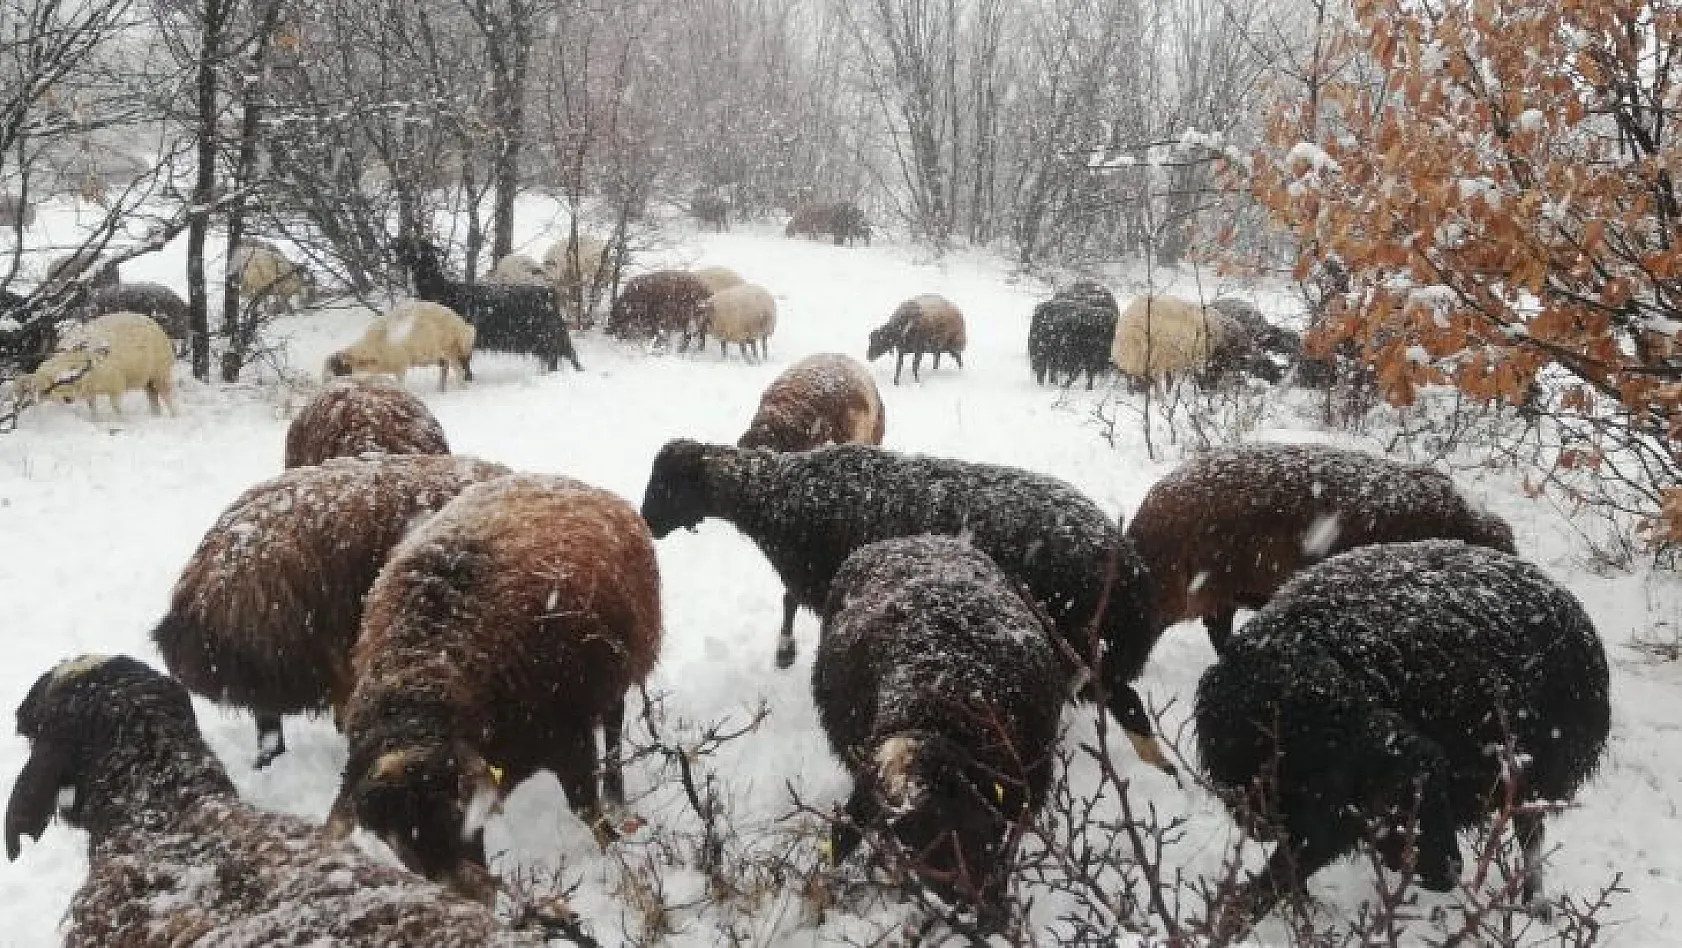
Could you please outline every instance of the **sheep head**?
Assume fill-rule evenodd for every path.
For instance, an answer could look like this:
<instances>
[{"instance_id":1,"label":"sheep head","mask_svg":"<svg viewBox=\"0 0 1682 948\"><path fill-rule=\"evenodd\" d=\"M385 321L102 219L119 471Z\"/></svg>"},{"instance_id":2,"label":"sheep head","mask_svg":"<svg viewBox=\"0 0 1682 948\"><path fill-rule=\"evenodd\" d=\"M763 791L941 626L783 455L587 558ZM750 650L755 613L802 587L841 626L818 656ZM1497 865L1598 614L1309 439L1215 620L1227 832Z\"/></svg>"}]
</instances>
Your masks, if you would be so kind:
<instances>
[{"instance_id":1,"label":"sheep head","mask_svg":"<svg viewBox=\"0 0 1682 948\"><path fill-rule=\"evenodd\" d=\"M891 324L871 331L868 338L867 361L873 361L881 356L900 343L903 335L899 328Z\"/></svg>"},{"instance_id":2,"label":"sheep head","mask_svg":"<svg viewBox=\"0 0 1682 948\"><path fill-rule=\"evenodd\" d=\"M680 527L692 530L708 515L710 507L707 480L708 446L691 440L681 439L668 442L655 457L640 512L654 537L663 538Z\"/></svg>"},{"instance_id":3,"label":"sheep head","mask_svg":"<svg viewBox=\"0 0 1682 948\"><path fill-rule=\"evenodd\" d=\"M71 790L74 798L61 816L72 825L87 826L90 811L123 782L143 782L146 775L135 771L143 767L162 768L164 756L157 745L183 743L209 757L198 731L189 695L182 685L132 658L88 655L61 663L38 679L16 711L18 733L30 741L31 753L14 785L6 814L5 838L8 859L17 859L24 834L38 840L50 820L62 790Z\"/></svg>"},{"instance_id":4,"label":"sheep head","mask_svg":"<svg viewBox=\"0 0 1682 948\"><path fill-rule=\"evenodd\" d=\"M839 862L856 849L864 831L878 827L898 841L911 868L935 892L982 906L998 902L1005 873L1001 861L1009 852L1010 824L1028 806L1023 782L994 774L977 764L972 754L947 738L919 734L897 734L882 741L856 774L855 786L846 807L846 820L836 826L832 843L834 858Z\"/></svg>"},{"instance_id":5,"label":"sheep head","mask_svg":"<svg viewBox=\"0 0 1682 948\"><path fill-rule=\"evenodd\" d=\"M459 740L432 745L402 748L383 753L358 776L348 771L328 825L329 837L344 836L352 819L387 844L406 867L472 898L487 901L494 895L495 881L487 869L483 843L485 818L500 808L502 790L497 773L472 746Z\"/></svg>"}]
</instances>

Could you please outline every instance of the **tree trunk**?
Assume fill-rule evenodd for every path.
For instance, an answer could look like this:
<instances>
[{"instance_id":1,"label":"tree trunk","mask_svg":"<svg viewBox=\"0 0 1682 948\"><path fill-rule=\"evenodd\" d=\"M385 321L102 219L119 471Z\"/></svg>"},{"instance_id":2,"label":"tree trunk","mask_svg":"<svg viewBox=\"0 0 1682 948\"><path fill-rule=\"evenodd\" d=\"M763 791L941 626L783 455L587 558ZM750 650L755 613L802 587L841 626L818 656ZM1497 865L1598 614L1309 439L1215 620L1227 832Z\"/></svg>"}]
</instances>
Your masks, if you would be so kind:
<instances>
[{"instance_id":1,"label":"tree trunk","mask_svg":"<svg viewBox=\"0 0 1682 948\"><path fill-rule=\"evenodd\" d=\"M205 5L200 47L196 69L196 101L197 115L196 170L187 247L188 315L192 373L199 381L210 381L210 358L209 309L204 264L204 248L209 225L210 209L215 200L217 145L217 90L216 65L220 58L226 9L221 2L210 0Z\"/></svg>"},{"instance_id":2,"label":"tree trunk","mask_svg":"<svg viewBox=\"0 0 1682 948\"><path fill-rule=\"evenodd\" d=\"M244 195L229 208L226 230L227 250L225 255L223 325L227 342L221 361L222 382L235 382L247 361L258 330L255 302L241 299L241 274L231 266L234 250L243 238L246 204ZM257 158L260 132L262 83L270 42L278 22L282 0L267 0L259 15L258 30L246 80L241 92L243 109L239 151L232 182L233 188L244 189L251 185ZM242 305L253 307L250 317L243 322L240 318Z\"/></svg>"}]
</instances>

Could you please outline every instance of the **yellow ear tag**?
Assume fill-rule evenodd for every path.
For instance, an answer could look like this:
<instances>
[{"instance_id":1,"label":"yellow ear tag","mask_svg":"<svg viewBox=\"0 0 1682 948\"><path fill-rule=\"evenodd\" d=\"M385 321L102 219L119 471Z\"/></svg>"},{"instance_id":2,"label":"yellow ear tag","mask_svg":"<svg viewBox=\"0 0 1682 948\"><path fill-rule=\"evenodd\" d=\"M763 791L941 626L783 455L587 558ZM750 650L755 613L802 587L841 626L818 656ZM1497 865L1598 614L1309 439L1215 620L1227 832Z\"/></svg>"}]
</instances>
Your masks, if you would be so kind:
<instances>
[{"instance_id":1,"label":"yellow ear tag","mask_svg":"<svg viewBox=\"0 0 1682 948\"><path fill-rule=\"evenodd\" d=\"M487 765L487 770L494 786L500 789L502 787L504 779L504 772L502 768L495 765Z\"/></svg>"},{"instance_id":2,"label":"yellow ear tag","mask_svg":"<svg viewBox=\"0 0 1682 948\"><path fill-rule=\"evenodd\" d=\"M834 848L832 842L828 839L821 839L818 844L820 852L827 863L834 864Z\"/></svg>"},{"instance_id":3,"label":"yellow ear tag","mask_svg":"<svg viewBox=\"0 0 1682 948\"><path fill-rule=\"evenodd\" d=\"M1000 784L996 783L995 782L994 787L996 797L999 804L1003 806L1005 795L1004 790Z\"/></svg>"}]
</instances>

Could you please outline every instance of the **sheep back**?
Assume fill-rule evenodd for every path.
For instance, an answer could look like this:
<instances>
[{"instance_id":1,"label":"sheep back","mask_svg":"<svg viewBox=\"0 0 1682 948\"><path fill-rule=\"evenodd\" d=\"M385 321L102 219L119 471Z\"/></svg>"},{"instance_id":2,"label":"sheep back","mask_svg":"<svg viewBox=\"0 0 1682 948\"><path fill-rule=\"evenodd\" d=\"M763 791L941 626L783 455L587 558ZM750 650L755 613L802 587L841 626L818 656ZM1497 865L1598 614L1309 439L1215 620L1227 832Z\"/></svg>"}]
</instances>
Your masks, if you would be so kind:
<instances>
[{"instance_id":1,"label":"sheep back","mask_svg":"<svg viewBox=\"0 0 1682 948\"><path fill-rule=\"evenodd\" d=\"M659 337L671 331L688 332L698 324L701 304L712 295L706 283L691 273L674 270L663 270L637 276L628 282L612 305L605 328L608 333L623 338Z\"/></svg>"},{"instance_id":2,"label":"sheep back","mask_svg":"<svg viewBox=\"0 0 1682 948\"><path fill-rule=\"evenodd\" d=\"M822 353L803 358L780 374L763 392L756 412L738 446L798 452L830 443L848 442L881 445L885 430L885 414L875 381L863 364L844 354Z\"/></svg>"},{"instance_id":3,"label":"sheep back","mask_svg":"<svg viewBox=\"0 0 1682 948\"><path fill-rule=\"evenodd\" d=\"M1489 750L1512 740L1521 762L1520 801L1566 799L1591 776L1600 758L1609 729L1608 672L1602 645L1581 603L1532 565L1502 552L1446 539L1369 546L1341 554L1296 575L1242 631L1198 683L1195 709L1200 762L1215 785L1243 795L1271 772L1271 811L1287 839L1322 865L1358 843L1376 802L1410 809L1415 782L1424 780L1419 844L1423 879L1426 861L1451 874L1456 867L1454 828L1475 824L1500 801L1504 759ZM1433 888L1454 884L1451 875L1430 880Z\"/></svg>"},{"instance_id":4,"label":"sheep back","mask_svg":"<svg viewBox=\"0 0 1682 948\"><path fill-rule=\"evenodd\" d=\"M713 293L745 283L744 279L731 268L720 266L711 266L698 269L693 272L696 278L702 281Z\"/></svg>"},{"instance_id":5,"label":"sheep back","mask_svg":"<svg viewBox=\"0 0 1682 948\"><path fill-rule=\"evenodd\" d=\"M289 425L285 441L284 465L287 469L307 465L316 465L332 457L355 457L365 453L443 455L450 453L443 429L424 402L401 387L367 379L330 381L307 403Z\"/></svg>"},{"instance_id":6,"label":"sheep back","mask_svg":"<svg viewBox=\"0 0 1682 948\"><path fill-rule=\"evenodd\" d=\"M229 266L238 274L241 295L248 300L265 299L278 306L290 308L295 300L307 304L312 288L312 279L307 271L294 262L272 244L247 238L229 256Z\"/></svg>"},{"instance_id":7,"label":"sheep back","mask_svg":"<svg viewBox=\"0 0 1682 948\"><path fill-rule=\"evenodd\" d=\"M1404 464L1364 453L1322 445L1262 444L1219 447L1190 459L1150 488L1126 530L1149 570L1156 592L1155 615L1164 626L1188 618L1213 616L1237 607L1259 608L1292 576L1310 564L1343 551L1370 544L1439 538L1459 539L1514 554L1512 529L1498 517L1474 509L1447 476L1427 466Z\"/></svg>"},{"instance_id":8,"label":"sheep back","mask_svg":"<svg viewBox=\"0 0 1682 948\"><path fill-rule=\"evenodd\" d=\"M744 283L718 290L700 304L697 310L699 320L705 332L725 343L743 343L763 341L773 333L776 323L776 302L770 293L761 286Z\"/></svg>"},{"instance_id":9,"label":"sheep back","mask_svg":"<svg viewBox=\"0 0 1682 948\"><path fill-rule=\"evenodd\" d=\"M465 458L413 455L329 459L318 466L300 467L250 488L231 504L204 536L174 586L169 611L151 634L169 670L191 690L217 702L275 715L317 710L347 697L351 683L350 654L363 613L363 599L391 550L416 521L438 510L470 484L510 473L503 466Z\"/></svg>"},{"instance_id":10,"label":"sheep back","mask_svg":"<svg viewBox=\"0 0 1682 948\"><path fill-rule=\"evenodd\" d=\"M1212 313L1193 303L1167 296L1140 296L1131 301L1117 321L1110 360L1124 374L1132 378L1155 380L1203 365L1233 323L1218 312Z\"/></svg>"}]
</instances>

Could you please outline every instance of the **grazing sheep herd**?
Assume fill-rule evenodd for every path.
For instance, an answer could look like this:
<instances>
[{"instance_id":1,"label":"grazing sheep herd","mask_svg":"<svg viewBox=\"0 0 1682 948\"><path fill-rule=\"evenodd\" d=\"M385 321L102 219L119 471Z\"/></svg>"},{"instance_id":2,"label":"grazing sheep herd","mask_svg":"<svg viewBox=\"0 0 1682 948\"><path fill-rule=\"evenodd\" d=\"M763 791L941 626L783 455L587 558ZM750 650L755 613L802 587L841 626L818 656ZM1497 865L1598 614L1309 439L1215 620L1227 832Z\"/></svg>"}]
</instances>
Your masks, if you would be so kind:
<instances>
[{"instance_id":1,"label":"grazing sheep herd","mask_svg":"<svg viewBox=\"0 0 1682 948\"><path fill-rule=\"evenodd\" d=\"M1266 867L1232 897L1230 926L1244 929L1330 862L1366 841L1390 868L1413 867L1425 888L1452 888L1462 873L1455 831L1481 822L1503 801L1563 800L1593 776L1609 735L1608 673L1602 645L1580 603L1519 556L1512 530L1435 470L1323 445L1244 445L1198 454L1152 486L1126 528L1070 484L1043 473L886 449L883 399L868 366L840 352L806 355L768 385L737 446L671 439L652 457L641 506L579 481L452 455L441 424L401 383L409 367L434 364L469 381L475 345L577 363L564 304L607 258L597 242L580 236L544 258L504 257L483 285L446 279L438 249L420 240L397 246L422 299L399 302L324 366L324 376L395 375L398 385L362 378L328 382L286 431L283 472L236 497L186 562L152 638L171 678L129 658L82 657L45 672L16 711L31 752L6 809L7 856L43 833L66 789L65 821L90 833L88 879L71 904L68 945L261 944L283 926L297 944L553 944L491 911L502 884L487 862L483 831L513 788L546 769L603 847L614 845L626 797L620 750L628 696L658 665L664 628L656 541L715 517L759 548L784 587L774 665L792 666L799 608L820 619L810 690L826 739L853 782L831 825L833 859L900 851L932 892L971 906L984 926L1002 924L1016 841L1048 797L1069 701L1098 701L1148 764L1177 775L1137 687L1157 640L1176 622L1201 618L1218 655L1195 690L1196 764L1246 832L1277 842ZM1136 385L1186 375L1208 385L1241 373L1267 380L1300 346L1239 305L1140 296L1123 309L1101 284L1076 282L1033 310L1027 357L1036 382L1092 381L1112 366ZM246 806L200 735L188 693L255 713L260 768L284 753L283 715L331 711L348 751L337 794L320 827ZM775 295L724 267L636 275L613 298L604 331L623 338L715 338L763 361L778 315ZM171 338L152 316L116 311L73 329L23 386L65 400L143 389L171 410ZM915 382L925 353L964 364L965 316L950 299L927 293L906 301L868 338L865 359L911 355ZM869 240L862 212L843 204L803 207L787 234ZM1541 900L1542 817L1518 811L1525 899ZM385 843L407 870L374 861L342 840L356 826ZM247 257L280 274L305 282L254 246Z\"/></svg>"}]
</instances>

